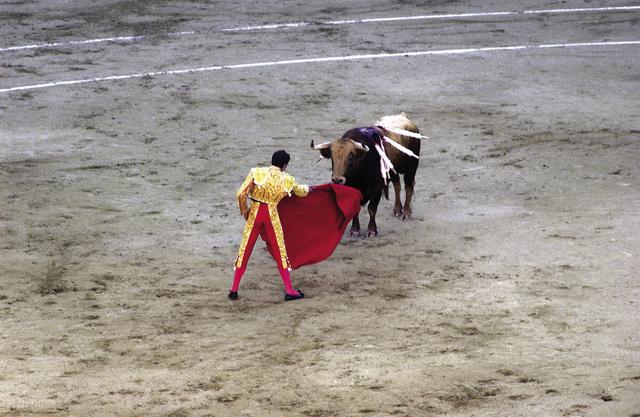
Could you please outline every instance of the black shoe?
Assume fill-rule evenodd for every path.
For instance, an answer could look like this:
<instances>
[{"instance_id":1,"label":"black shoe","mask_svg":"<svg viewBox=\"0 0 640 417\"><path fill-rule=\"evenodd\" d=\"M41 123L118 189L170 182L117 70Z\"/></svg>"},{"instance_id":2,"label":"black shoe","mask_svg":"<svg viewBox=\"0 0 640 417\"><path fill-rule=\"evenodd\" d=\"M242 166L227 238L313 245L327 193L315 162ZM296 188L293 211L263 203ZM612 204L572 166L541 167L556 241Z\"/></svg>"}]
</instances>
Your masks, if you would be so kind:
<instances>
[{"instance_id":1,"label":"black shoe","mask_svg":"<svg viewBox=\"0 0 640 417\"><path fill-rule=\"evenodd\" d=\"M285 301L288 301L300 299L304 298L304 294L302 292L298 291L299 295L297 295L285 294Z\"/></svg>"},{"instance_id":2,"label":"black shoe","mask_svg":"<svg viewBox=\"0 0 640 417\"><path fill-rule=\"evenodd\" d=\"M229 299L233 300L237 300L238 298L238 292L230 291L228 295Z\"/></svg>"}]
</instances>

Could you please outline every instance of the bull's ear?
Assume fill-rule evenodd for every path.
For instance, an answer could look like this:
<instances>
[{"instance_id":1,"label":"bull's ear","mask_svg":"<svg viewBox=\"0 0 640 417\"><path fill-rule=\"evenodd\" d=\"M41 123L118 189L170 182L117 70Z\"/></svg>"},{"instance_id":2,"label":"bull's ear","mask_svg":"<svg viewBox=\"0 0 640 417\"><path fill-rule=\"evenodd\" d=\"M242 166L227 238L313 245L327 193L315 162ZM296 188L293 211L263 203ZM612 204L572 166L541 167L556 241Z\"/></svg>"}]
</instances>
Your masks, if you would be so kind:
<instances>
[{"instance_id":1,"label":"bull's ear","mask_svg":"<svg viewBox=\"0 0 640 417\"><path fill-rule=\"evenodd\" d=\"M327 148L323 148L319 150L322 157L327 159L331 159L331 148L329 147Z\"/></svg>"}]
</instances>

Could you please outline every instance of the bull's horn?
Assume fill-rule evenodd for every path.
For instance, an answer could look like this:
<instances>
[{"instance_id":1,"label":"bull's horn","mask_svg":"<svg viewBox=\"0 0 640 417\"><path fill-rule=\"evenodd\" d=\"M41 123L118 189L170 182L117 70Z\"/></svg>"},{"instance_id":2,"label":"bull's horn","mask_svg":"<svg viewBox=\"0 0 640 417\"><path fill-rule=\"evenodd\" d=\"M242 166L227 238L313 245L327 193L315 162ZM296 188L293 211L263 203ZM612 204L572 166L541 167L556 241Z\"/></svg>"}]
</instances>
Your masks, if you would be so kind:
<instances>
[{"instance_id":1,"label":"bull's horn","mask_svg":"<svg viewBox=\"0 0 640 417\"><path fill-rule=\"evenodd\" d=\"M331 144L331 142L327 142L316 145L314 145L314 141L312 139L311 143L311 147L316 150L319 150L329 148Z\"/></svg>"},{"instance_id":2,"label":"bull's horn","mask_svg":"<svg viewBox=\"0 0 640 417\"><path fill-rule=\"evenodd\" d=\"M370 148L352 139L349 139L354 145L356 148L361 150L365 152L368 152Z\"/></svg>"}]
</instances>

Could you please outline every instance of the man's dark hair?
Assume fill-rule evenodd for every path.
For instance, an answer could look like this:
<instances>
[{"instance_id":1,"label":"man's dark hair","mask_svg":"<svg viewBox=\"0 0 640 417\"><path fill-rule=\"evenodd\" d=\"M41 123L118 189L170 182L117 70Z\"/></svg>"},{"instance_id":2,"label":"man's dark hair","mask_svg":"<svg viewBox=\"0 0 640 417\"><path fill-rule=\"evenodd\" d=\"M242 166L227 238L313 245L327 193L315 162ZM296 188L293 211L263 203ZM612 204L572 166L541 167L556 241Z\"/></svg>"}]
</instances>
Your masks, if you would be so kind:
<instances>
[{"instance_id":1,"label":"man's dark hair","mask_svg":"<svg viewBox=\"0 0 640 417\"><path fill-rule=\"evenodd\" d=\"M285 165L287 165L290 160L290 156L287 152L283 150L279 150L279 151L274 152L271 159L271 164L278 167L282 169Z\"/></svg>"}]
</instances>

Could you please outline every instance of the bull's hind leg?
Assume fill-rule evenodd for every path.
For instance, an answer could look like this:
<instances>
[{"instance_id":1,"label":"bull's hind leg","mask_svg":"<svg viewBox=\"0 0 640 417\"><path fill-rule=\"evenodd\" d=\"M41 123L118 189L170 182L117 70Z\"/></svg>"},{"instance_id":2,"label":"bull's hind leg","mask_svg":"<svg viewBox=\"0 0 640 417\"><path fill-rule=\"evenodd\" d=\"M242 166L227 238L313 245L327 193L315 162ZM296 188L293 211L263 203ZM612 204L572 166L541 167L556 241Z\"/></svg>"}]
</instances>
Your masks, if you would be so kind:
<instances>
[{"instance_id":1,"label":"bull's hind leg","mask_svg":"<svg viewBox=\"0 0 640 417\"><path fill-rule=\"evenodd\" d=\"M378 235L377 227L376 223L375 218L380 200L382 196L382 192L380 191L373 196L370 201L368 206L368 210L370 217L368 228L368 237L374 237Z\"/></svg>"},{"instance_id":2,"label":"bull's hind leg","mask_svg":"<svg viewBox=\"0 0 640 417\"><path fill-rule=\"evenodd\" d=\"M408 172L404 174L405 192L405 200L404 209L402 215L402 220L410 219L412 215L412 199L414 191L415 179L415 170L412 170L412 172Z\"/></svg>"},{"instance_id":3,"label":"bull's hind leg","mask_svg":"<svg viewBox=\"0 0 640 417\"><path fill-rule=\"evenodd\" d=\"M400 178L398 174L391 174L391 180L393 184L395 195L395 200L393 212L394 217L400 217L403 213L403 207L400 195L401 191L401 187Z\"/></svg>"}]
</instances>

